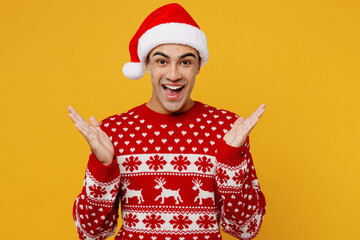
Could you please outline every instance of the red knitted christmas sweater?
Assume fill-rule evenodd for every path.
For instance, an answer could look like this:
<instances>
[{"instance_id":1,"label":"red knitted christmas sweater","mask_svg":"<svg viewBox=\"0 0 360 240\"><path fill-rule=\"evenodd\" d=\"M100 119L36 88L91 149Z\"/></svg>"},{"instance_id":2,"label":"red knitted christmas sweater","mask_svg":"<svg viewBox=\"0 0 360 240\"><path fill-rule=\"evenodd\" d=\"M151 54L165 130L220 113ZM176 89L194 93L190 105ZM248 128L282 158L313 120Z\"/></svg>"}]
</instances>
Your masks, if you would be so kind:
<instances>
[{"instance_id":1,"label":"red knitted christmas sweater","mask_svg":"<svg viewBox=\"0 0 360 240\"><path fill-rule=\"evenodd\" d=\"M126 239L155 240L221 240L219 225L229 234L240 239L251 239L256 236L260 228L265 211L265 198L260 189L250 151L249 136L244 145L237 148L227 145L223 138L224 134L231 129L232 125L238 116L233 113L206 105L200 102L195 102L194 106L185 113L168 115L156 113L143 104L124 113L108 117L100 123L102 130L107 133L115 148L115 159L109 167L99 162L94 154L90 153L82 191L76 199L73 209L73 216L80 239L104 239L114 234L117 226L119 205L121 202L121 216L123 225L114 240Z\"/></svg>"}]
</instances>

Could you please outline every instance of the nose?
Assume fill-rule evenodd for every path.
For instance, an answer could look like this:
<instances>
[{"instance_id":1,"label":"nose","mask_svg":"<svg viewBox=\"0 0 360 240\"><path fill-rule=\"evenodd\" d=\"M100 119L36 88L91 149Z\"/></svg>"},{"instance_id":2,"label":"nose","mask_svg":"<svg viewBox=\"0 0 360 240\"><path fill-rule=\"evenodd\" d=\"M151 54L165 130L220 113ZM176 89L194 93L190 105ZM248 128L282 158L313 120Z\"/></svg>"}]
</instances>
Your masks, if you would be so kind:
<instances>
[{"instance_id":1,"label":"nose","mask_svg":"<svg viewBox=\"0 0 360 240\"><path fill-rule=\"evenodd\" d=\"M183 77L182 76L179 70L177 65L173 64L171 65L170 65L166 76L168 80L173 81L179 80Z\"/></svg>"}]
</instances>

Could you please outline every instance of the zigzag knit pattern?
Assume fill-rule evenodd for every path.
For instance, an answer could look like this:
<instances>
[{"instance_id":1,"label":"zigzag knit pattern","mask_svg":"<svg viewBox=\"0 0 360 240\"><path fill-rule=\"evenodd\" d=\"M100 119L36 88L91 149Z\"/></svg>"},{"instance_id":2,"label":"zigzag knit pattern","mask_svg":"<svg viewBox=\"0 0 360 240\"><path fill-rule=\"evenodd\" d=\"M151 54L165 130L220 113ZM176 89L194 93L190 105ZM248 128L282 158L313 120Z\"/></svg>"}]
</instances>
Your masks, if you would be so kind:
<instances>
[{"instance_id":1,"label":"zigzag knit pattern","mask_svg":"<svg viewBox=\"0 0 360 240\"><path fill-rule=\"evenodd\" d=\"M109 117L101 122L101 128L107 133L115 148L116 158L110 166L106 166L99 162L94 154L90 152L83 188L74 204L73 215L79 238L83 240L95 239L100 240L105 239L116 233L119 206L121 202L121 216L123 225L114 240L127 239L154 240L221 240L220 227L226 232L239 239L245 240L252 239L258 234L266 209L264 196L260 189L251 154L248 136L245 145L238 148L227 145L223 139L224 134L231 129L233 123L238 118L236 114L209 106L197 101L194 106L188 112L172 115L160 114L152 111L144 104L132 109L127 112Z\"/></svg>"}]
</instances>

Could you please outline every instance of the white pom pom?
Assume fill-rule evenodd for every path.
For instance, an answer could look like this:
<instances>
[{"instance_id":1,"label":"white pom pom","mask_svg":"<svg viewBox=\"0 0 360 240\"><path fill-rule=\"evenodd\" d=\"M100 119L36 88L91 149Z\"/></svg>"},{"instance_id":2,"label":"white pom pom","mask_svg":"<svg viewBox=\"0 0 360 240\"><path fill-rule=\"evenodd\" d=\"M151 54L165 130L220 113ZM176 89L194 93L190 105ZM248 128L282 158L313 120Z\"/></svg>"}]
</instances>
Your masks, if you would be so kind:
<instances>
[{"instance_id":1,"label":"white pom pom","mask_svg":"<svg viewBox=\"0 0 360 240\"><path fill-rule=\"evenodd\" d=\"M126 63L125 63L122 69L124 76L130 79L137 80L143 77L145 73L145 66L143 63L139 62L128 62Z\"/></svg>"}]
</instances>

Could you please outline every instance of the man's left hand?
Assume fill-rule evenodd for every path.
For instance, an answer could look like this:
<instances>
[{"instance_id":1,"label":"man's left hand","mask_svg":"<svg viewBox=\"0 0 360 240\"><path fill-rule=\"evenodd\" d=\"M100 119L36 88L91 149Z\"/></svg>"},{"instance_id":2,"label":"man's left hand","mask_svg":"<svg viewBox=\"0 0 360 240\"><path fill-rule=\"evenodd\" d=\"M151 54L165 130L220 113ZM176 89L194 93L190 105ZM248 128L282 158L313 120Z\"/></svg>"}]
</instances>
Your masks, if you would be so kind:
<instances>
[{"instance_id":1,"label":"man's left hand","mask_svg":"<svg viewBox=\"0 0 360 240\"><path fill-rule=\"evenodd\" d=\"M227 132L223 138L226 143L231 146L236 147L240 147L244 145L246 141L247 137L258 121L262 115L265 111L265 104L261 104L258 109L254 112L245 120L245 118L241 116L235 122L232 128Z\"/></svg>"}]
</instances>

